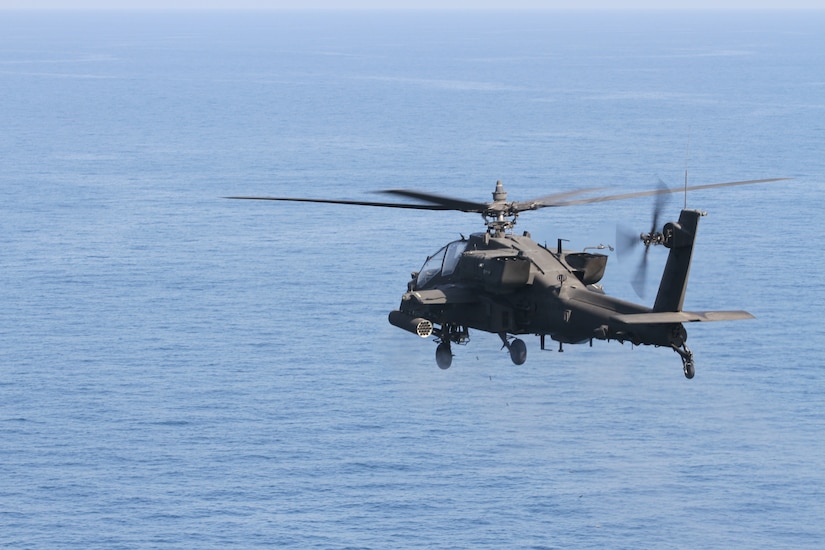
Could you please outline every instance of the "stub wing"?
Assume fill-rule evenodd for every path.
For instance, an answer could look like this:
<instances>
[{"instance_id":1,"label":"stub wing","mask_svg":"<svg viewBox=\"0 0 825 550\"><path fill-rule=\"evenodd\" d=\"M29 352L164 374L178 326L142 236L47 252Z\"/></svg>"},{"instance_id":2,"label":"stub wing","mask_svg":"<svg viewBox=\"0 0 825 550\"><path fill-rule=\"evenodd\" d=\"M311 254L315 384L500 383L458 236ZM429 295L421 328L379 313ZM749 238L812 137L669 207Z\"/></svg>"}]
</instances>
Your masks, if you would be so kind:
<instances>
[{"instance_id":1,"label":"stub wing","mask_svg":"<svg viewBox=\"0 0 825 550\"><path fill-rule=\"evenodd\" d=\"M669 324L674 323L697 322L725 321L751 319L755 317L747 311L715 311L695 312L679 311L677 312L658 312L627 314L616 315L611 318L614 320L626 324Z\"/></svg>"},{"instance_id":2,"label":"stub wing","mask_svg":"<svg viewBox=\"0 0 825 550\"><path fill-rule=\"evenodd\" d=\"M468 288L461 286L451 286L453 285L435 289L408 292L408 296L423 305L464 304L478 302L478 295Z\"/></svg>"}]
</instances>

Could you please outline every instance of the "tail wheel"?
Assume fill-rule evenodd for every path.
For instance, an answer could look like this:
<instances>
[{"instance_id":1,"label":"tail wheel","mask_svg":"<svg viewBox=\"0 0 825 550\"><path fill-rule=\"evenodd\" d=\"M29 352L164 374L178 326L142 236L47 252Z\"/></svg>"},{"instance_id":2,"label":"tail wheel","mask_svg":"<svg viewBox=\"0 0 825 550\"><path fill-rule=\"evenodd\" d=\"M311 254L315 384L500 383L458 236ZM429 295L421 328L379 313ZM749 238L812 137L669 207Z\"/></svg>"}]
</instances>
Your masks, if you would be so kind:
<instances>
[{"instance_id":1,"label":"tail wheel","mask_svg":"<svg viewBox=\"0 0 825 550\"><path fill-rule=\"evenodd\" d=\"M684 361L683 370L684 374L687 379L693 379L695 374L695 370L694 363L692 359Z\"/></svg>"},{"instance_id":2,"label":"tail wheel","mask_svg":"<svg viewBox=\"0 0 825 550\"><path fill-rule=\"evenodd\" d=\"M681 348L671 344L672 349L680 355L683 363L683 370L684 374L687 379L692 379L695 374L695 368L693 354L683 342Z\"/></svg>"}]
</instances>

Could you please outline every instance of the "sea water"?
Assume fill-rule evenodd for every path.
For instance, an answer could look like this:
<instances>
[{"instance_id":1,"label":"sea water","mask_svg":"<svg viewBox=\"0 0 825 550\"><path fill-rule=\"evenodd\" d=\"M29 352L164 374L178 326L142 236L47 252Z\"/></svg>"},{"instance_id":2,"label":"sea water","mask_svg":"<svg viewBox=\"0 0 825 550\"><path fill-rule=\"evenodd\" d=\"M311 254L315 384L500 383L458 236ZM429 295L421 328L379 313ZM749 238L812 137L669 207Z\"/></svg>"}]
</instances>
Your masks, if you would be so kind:
<instances>
[{"instance_id":1,"label":"sea water","mask_svg":"<svg viewBox=\"0 0 825 550\"><path fill-rule=\"evenodd\" d=\"M825 344L822 206L825 199L825 16L822 12L266 13L1 13L0 27L0 545L14 548L269 547L366 548L434 547L633 548L821 547L825 539ZM790 176L790 181L672 196L663 217L675 220L683 204L709 212L701 221L685 309L748 309L756 320L688 325L698 373L688 382L673 351L604 342L540 351L538 338L527 336L528 361L514 367L495 335L473 332L447 372L435 367L434 345L387 324L412 272L445 243L484 228L478 215L224 200L230 194L385 200L376 189L407 188L484 201L500 179L513 199L522 200L572 189L602 187L607 194L681 185L695 184ZM649 230L652 198L524 213L515 228L552 247L561 238L569 248L615 244L615 225ZM610 254L604 289L625 299L651 303L665 254L651 249L647 298L638 298L630 287L639 257L621 261Z\"/></svg>"}]
</instances>

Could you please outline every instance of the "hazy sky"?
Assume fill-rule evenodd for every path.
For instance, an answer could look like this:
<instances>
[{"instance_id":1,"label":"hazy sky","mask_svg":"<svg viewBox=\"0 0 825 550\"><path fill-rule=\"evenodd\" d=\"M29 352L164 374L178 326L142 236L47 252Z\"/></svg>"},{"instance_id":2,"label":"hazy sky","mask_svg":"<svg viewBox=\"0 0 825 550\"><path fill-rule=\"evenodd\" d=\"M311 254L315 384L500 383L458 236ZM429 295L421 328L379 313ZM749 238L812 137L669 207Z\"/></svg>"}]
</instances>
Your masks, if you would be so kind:
<instances>
[{"instance_id":1,"label":"hazy sky","mask_svg":"<svg viewBox=\"0 0 825 550\"><path fill-rule=\"evenodd\" d=\"M614 9L825 9L825 0L606 0L0 0L0 9L370 9L375 8L390 9Z\"/></svg>"}]
</instances>

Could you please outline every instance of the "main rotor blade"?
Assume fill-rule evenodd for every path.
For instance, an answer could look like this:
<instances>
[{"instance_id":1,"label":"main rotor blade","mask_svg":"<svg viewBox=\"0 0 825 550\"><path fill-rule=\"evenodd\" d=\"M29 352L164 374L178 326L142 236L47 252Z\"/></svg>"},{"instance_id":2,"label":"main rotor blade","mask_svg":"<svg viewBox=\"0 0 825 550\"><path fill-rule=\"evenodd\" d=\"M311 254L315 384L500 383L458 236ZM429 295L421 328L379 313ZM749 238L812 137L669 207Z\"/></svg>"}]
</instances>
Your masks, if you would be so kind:
<instances>
[{"instance_id":1,"label":"main rotor blade","mask_svg":"<svg viewBox=\"0 0 825 550\"><path fill-rule=\"evenodd\" d=\"M476 213L486 213L494 203L485 203L460 199L431 193L402 189L377 191L381 193L401 196L429 202L433 204L390 203L370 201L284 197L256 196L235 196L223 197L229 199L279 201L313 203L354 205L393 208L412 209L438 211L458 211ZM568 203L560 200L582 194L599 191L605 188L587 188L553 194L527 201L520 201L512 204L515 211L532 210L553 206L565 205Z\"/></svg>"},{"instance_id":2,"label":"main rotor blade","mask_svg":"<svg viewBox=\"0 0 825 550\"><path fill-rule=\"evenodd\" d=\"M483 213L495 210L499 203L494 202L486 203L471 201L429 193L402 189L380 191L383 193L392 194L430 202L449 207L449 209L467 212ZM562 200L579 195L603 190L603 187L595 188L596 187L557 193L526 201L519 201L511 203L502 203L509 206L512 211L517 212L567 204Z\"/></svg>"},{"instance_id":3,"label":"main rotor blade","mask_svg":"<svg viewBox=\"0 0 825 550\"><path fill-rule=\"evenodd\" d=\"M483 213L489 208L490 204L481 202L471 201L429 193L402 189L393 189L380 191L382 193L401 196L429 202L442 207L438 209L455 210L465 212Z\"/></svg>"},{"instance_id":4,"label":"main rotor blade","mask_svg":"<svg viewBox=\"0 0 825 550\"><path fill-rule=\"evenodd\" d=\"M596 192L605 189L604 187L595 187L562 192L552 194L526 201L519 201L514 203L514 206L517 211L534 210L541 208L558 206L567 204L561 199L566 199L570 197L587 193Z\"/></svg>"},{"instance_id":5,"label":"main rotor blade","mask_svg":"<svg viewBox=\"0 0 825 550\"><path fill-rule=\"evenodd\" d=\"M385 202L327 199L259 196L236 196L224 197L228 199L277 201L368 206L375 207L437 211L456 211L482 213L501 210L495 208L499 205L493 201L489 203L470 201L429 193L399 189L379 191L379 192L425 201L432 204L391 203ZM568 206L620 200L656 195L675 193L685 190L697 190L789 180L790 178L772 178L766 179L700 185L671 189L660 189L571 200L564 199L586 193L599 191L604 188L589 188L553 194L528 201L522 201L510 203L501 203L510 205L509 211L514 212L550 207Z\"/></svg>"},{"instance_id":6,"label":"main rotor blade","mask_svg":"<svg viewBox=\"0 0 825 550\"><path fill-rule=\"evenodd\" d=\"M648 196L682 192L686 190L697 190L726 187L744 185L782 181L788 180L792 178L771 178L765 179L709 184L700 185L677 188L660 189L606 196L580 199L562 202L558 203L552 206L568 206L629 199Z\"/></svg>"},{"instance_id":7,"label":"main rotor blade","mask_svg":"<svg viewBox=\"0 0 825 550\"><path fill-rule=\"evenodd\" d=\"M228 199L251 200L281 201L311 203L336 204L368 206L390 208L411 209L441 211L456 210L453 208L438 204L411 204L345 200L323 199L261 196L230 196L224 198Z\"/></svg>"}]
</instances>

